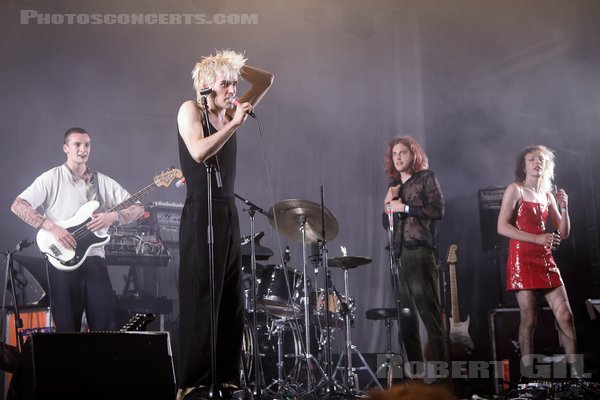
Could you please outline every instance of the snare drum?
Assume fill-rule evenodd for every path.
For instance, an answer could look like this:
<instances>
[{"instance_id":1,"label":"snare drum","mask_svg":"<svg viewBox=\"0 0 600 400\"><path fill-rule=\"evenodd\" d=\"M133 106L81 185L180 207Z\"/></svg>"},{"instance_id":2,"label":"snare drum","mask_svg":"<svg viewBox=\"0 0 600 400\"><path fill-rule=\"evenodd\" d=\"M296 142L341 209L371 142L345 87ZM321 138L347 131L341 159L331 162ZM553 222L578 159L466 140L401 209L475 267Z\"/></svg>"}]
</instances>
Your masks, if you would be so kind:
<instances>
[{"instance_id":1,"label":"snare drum","mask_svg":"<svg viewBox=\"0 0 600 400\"><path fill-rule=\"evenodd\" d=\"M302 305L301 300L304 295L303 275L299 271L277 265L271 265L266 267L261 274L260 281L257 292L257 304L259 305L274 318L287 319L297 318L303 315Z\"/></svg>"}]
</instances>

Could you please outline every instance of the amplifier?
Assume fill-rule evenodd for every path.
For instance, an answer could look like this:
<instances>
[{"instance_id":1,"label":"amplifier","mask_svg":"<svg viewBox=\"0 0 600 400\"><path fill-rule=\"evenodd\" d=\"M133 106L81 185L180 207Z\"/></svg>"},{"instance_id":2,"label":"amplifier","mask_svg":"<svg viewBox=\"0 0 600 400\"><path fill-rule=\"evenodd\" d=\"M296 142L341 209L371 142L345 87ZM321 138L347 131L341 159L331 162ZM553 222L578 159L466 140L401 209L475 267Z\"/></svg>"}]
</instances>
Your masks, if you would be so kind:
<instances>
[{"instance_id":1,"label":"amplifier","mask_svg":"<svg viewBox=\"0 0 600 400\"><path fill-rule=\"evenodd\" d=\"M143 217L139 221L140 224L146 225L168 246L178 245L179 241L179 227L181 218L181 214L183 207L183 203L162 202L158 201L149 204L145 206L146 211Z\"/></svg>"},{"instance_id":2,"label":"amplifier","mask_svg":"<svg viewBox=\"0 0 600 400\"><path fill-rule=\"evenodd\" d=\"M507 381L518 382L520 375L520 348L518 338L518 331L520 319L520 313L518 308L499 308L490 310L489 315L489 326L493 360L502 362L506 369L504 372ZM561 352L559 341L558 331L555 325L555 319L552 310L548 307L540 307L538 310L536 328L534 332L534 354L550 356ZM501 391L503 385L499 380L495 382L495 388L497 393ZM494 371L498 377L503 375L498 371Z\"/></svg>"},{"instance_id":3,"label":"amplifier","mask_svg":"<svg viewBox=\"0 0 600 400\"><path fill-rule=\"evenodd\" d=\"M508 244L508 239L502 236L497 233L497 224L498 216L505 188L497 186L478 190L478 193L481 237L482 241L482 249L485 251L497 248L507 248Z\"/></svg>"},{"instance_id":4,"label":"amplifier","mask_svg":"<svg viewBox=\"0 0 600 400\"><path fill-rule=\"evenodd\" d=\"M481 189L478 191L480 209L485 210L485 209L498 210L500 209L501 204L505 189L505 187L501 186L495 186L497 187L492 187Z\"/></svg>"},{"instance_id":5,"label":"amplifier","mask_svg":"<svg viewBox=\"0 0 600 400\"><path fill-rule=\"evenodd\" d=\"M93 333L35 333L28 337L22 353L22 362L11 381L9 393L14 399L31 400L57 398L64 400L102 400L106 399L153 400L174 399L176 392L175 378L170 340L168 332L95 332Z\"/></svg>"}]
</instances>

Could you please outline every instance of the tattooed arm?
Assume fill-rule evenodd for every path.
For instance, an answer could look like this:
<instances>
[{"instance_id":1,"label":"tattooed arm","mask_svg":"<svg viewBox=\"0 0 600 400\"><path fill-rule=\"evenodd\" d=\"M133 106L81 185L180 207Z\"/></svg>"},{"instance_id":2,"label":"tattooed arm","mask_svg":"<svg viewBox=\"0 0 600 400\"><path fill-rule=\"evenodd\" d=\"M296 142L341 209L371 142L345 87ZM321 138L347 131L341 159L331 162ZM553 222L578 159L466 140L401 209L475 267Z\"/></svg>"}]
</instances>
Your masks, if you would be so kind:
<instances>
[{"instance_id":1,"label":"tattooed arm","mask_svg":"<svg viewBox=\"0 0 600 400\"><path fill-rule=\"evenodd\" d=\"M18 216L18 217L31 226L37 229L42 228L52 232L55 238L64 245L70 248L74 248L76 246L76 242L73 236L65 229L57 225L52 221L39 214L27 201L19 197L17 197L11 206L11 211Z\"/></svg>"},{"instance_id":2,"label":"tattooed arm","mask_svg":"<svg viewBox=\"0 0 600 400\"><path fill-rule=\"evenodd\" d=\"M94 232L101 229L105 229L112 225L124 225L134 221L141 217L144 212L144 207L140 204L136 203L124 209L114 212L93 214L91 221L86 224L87 228Z\"/></svg>"},{"instance_id":3,"label":"tattooed arm","mask_svg":"<svg viewBox=\"0 0 600 400\"><path fill-rule=\"evenodd\" d=\"M11 206L11 211L15 214L21 219L32 227L37 229L42 227L43 224L46 220L46 218L40 214L25 200L19 197L17 197Z\"/></svg>"},{"instance_id":4,"label":"tattooed arm","mask_svg":"<svg viewBox=\"0 0 600 400\"><path fill-rule=\"evenodd\" d=\"M144 213L144 207L140 204L136 203L118 212L119 214L118 225L124 225L134 221L140 218Z\"/></svg>"}]
</instances>

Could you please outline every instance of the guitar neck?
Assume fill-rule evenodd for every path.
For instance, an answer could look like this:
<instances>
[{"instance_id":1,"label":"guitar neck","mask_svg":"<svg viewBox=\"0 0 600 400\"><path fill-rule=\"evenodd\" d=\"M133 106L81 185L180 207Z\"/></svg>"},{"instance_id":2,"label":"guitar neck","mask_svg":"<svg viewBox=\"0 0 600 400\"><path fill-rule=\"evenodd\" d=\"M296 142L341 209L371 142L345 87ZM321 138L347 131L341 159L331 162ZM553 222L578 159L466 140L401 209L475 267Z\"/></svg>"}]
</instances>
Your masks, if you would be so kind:
<instances>
[{"instance_id":1,"label":"guitar neck","mask_svg":"<svg viewBox=\"0 0 600 400\"><path fill-rule=\"evenodd\" d=\"M453 263L449 265L450 284L451 302L451 316L454 321L459 321L460 317L459 312L458 296L458 292L456 274L456 267Z\"/></svg>"},{"instance_id":2,"label":"guitar neck","mask_svg":"<svg viewBox=\"0 0 600 400\"><path fill-rule=\"evenodd\" d=\"M145 195L158 187L154 182L147 186L136 193L121 203L111 208L107 212L119 211L125 209L134 204Z\"/></svg>"}]
</instances>

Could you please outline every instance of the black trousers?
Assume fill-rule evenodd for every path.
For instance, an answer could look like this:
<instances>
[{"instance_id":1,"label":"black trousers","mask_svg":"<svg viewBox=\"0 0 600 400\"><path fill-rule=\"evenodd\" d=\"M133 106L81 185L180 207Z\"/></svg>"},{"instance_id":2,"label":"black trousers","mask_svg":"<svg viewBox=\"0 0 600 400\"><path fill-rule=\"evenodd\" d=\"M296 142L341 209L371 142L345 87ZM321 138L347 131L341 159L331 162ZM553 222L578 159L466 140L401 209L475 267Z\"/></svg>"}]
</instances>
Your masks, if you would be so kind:
<instances>
[{"instance_id":1,"label":"black trousers","mask_svg":"<svg viewBox=\"0 0 600 400\"><path fill-rule=\"evenodd\" d=\"M117 314L116 297L110 279L107 268L102 258L98 256L93 256L87 258L81 266L73 271L63 271L50 266L49 274L50 280L51 312L56 327L56 331L60 333L80 331L82 317L84 310L89 328L94 331L117 331Z\"/></svg>"},{"instance_id":2,"label":"black trousers","mask_svg":"<svg viewBox=\"0 0 600 400\"><path fill-rule=\"evenodd\" d=\"M180 271L179 275L180 305L180 381L177 385L182 388L194 387L200 385L208 386L212 383L211 366L210 297L210 275L207 233L208 219L206 199L188 198L183 209L180 225ZM238 383L239 377L244 319L244 308L241 272L241 258L239 222L234 200L218 198L213 200L214 262L215 301L216 319L216 384L227 383Z\"/></svg>"},{"instance_id":3,"label":"black trousers","mask_svg":"<svg viewBox=\"0 0 600 400\"><path fill-rule=\"evenodd\" d=\"M438 274L436 260L432 249L421 247L409 248L404 247L400 258L402 271L401 276L401 302L403 306L409 308L412 314L408 317L402 317L399 333L400 343L404 343L407 355L408 361L415 362L423 361L422 347L420 337L418 316L420 316L426 328L431 353L429 361L448 361L448 352L446 344L446 336L441 318L441 308L439 298Z\"/></svg>"}]
</instances>

